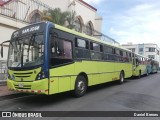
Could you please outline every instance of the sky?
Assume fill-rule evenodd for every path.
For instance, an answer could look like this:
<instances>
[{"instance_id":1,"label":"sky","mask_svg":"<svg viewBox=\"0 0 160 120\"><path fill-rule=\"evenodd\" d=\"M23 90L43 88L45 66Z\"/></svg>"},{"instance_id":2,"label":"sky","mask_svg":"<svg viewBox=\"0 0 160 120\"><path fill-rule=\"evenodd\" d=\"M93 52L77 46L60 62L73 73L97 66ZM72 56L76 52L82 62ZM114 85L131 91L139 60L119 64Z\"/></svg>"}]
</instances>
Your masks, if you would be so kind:
<instances>
[{"instance_id":1,"label":"sky","mask_svg":"<svg viewBox=\"0 0 160 120\"><path fill-rule=\"evenodd\" d=\"M103 17L103 22L102 33L103 33L109 36L117 41L121 44L134 43L132 44L152 43L156 43L160 48L160 0L83 0L85 1L93 6L98 9L97 13Z\"/></svg>"}]
</instances>

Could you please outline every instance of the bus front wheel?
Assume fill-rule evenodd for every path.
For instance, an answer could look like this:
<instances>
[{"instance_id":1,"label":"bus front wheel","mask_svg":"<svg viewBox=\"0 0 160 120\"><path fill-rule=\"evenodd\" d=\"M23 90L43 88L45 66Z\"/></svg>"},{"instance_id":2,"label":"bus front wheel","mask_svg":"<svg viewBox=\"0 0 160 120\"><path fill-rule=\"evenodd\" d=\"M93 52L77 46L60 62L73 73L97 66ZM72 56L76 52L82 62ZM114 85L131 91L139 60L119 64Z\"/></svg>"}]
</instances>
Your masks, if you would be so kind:
<instances>
[{"instance_id":1,"label":"bus front wheel","mask_svg":"<svg viewBox=\"0 0 160 120\"><path fill-rule=\"evenodd\" d=\"M75 97L81 97L86 93L87 87L87 82L85 77L83 76L78 76L76 80L75 85L74 93Z\"/></svg>"}]
</instances>

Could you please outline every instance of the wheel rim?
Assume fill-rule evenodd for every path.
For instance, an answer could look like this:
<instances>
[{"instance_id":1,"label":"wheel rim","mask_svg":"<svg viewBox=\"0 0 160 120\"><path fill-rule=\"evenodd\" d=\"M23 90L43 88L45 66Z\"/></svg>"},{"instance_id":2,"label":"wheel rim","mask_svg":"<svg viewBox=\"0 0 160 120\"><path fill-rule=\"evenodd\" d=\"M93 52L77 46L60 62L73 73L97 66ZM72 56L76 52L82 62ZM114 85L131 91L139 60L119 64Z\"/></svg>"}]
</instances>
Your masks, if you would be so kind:
<instances>
[{"instance_id":1,"label":"wheel rim","mask_svg":"<svg viewBox=\"0 0 160 120\"><path fill-rule=\"evenodd\" d=\"M124 78L122 73L121 76L121 84L124 80Z\"/></svg>"},{"instance_id":2,"label":"wheel rim","mask_svg":"<svg viewBox=\"0 0 160 120\"><path fill-rule=\"evenodd\" d=\"M85 90L85 82L83 81L79 81L77 87L77 89L79 93L83 93Z\"/></svg>"}]
</instances>

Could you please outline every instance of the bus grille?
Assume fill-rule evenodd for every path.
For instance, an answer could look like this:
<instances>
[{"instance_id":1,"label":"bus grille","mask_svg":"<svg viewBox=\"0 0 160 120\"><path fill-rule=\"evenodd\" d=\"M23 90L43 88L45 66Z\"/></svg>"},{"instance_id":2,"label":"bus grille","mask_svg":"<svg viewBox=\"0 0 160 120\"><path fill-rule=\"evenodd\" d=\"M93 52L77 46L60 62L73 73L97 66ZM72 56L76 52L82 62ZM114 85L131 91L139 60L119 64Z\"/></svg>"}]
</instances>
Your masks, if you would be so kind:
<instances>
[{"instance_id":1,"label":"bus grille","mask_svg":"<svg viewBox=\"0 0 160 120\"><path fill-rule=\"evenodd\" d=\"M30 72L26 73L14 73L15 77L19 77L17 78L21 77L19 78L24 77L22 78L30 77L31 76L33 72Z\"/></svg>"}]
</instances>

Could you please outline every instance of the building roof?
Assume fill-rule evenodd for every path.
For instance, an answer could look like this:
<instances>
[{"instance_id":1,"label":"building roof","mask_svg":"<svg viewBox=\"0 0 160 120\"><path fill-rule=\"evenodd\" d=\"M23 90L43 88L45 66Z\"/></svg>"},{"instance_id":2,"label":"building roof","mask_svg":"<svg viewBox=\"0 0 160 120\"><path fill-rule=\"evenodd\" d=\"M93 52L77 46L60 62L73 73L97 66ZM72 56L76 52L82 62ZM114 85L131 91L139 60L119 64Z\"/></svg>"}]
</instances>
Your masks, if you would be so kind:
<instances>
[{"instance_id":1,"label":"building roof","mask_svg":"<svg viewBox=\"0 0 160 120\"><path fill-rule=\"evenodd\" d=\"M159 46L155 43L146 43L138 44L134 44L130 43L132 44L128 43L130 44L123 44L120 46L131 46L144 45L156 45Z\"/></svg>"},{"instance_id":2,"label":"building roof","mask_svg":"<svg viewBox=\"0 0 160 120\"><path fill-rule=\"evenodd\" d=\"M97 9L86 2L82 0L79 0L80 2L87 6L95 11L97 11Z\"/></svg>"},{"instance_id":3,"label":"building roof","mask_svg":"<svg viewBox=\"0 0 160 120\"><path fill-rule=\"evenodd\" d=\"M13 0L0 0L0 6L2 6L10 2L11 1Z\"/></svg>"}]
</instances>

